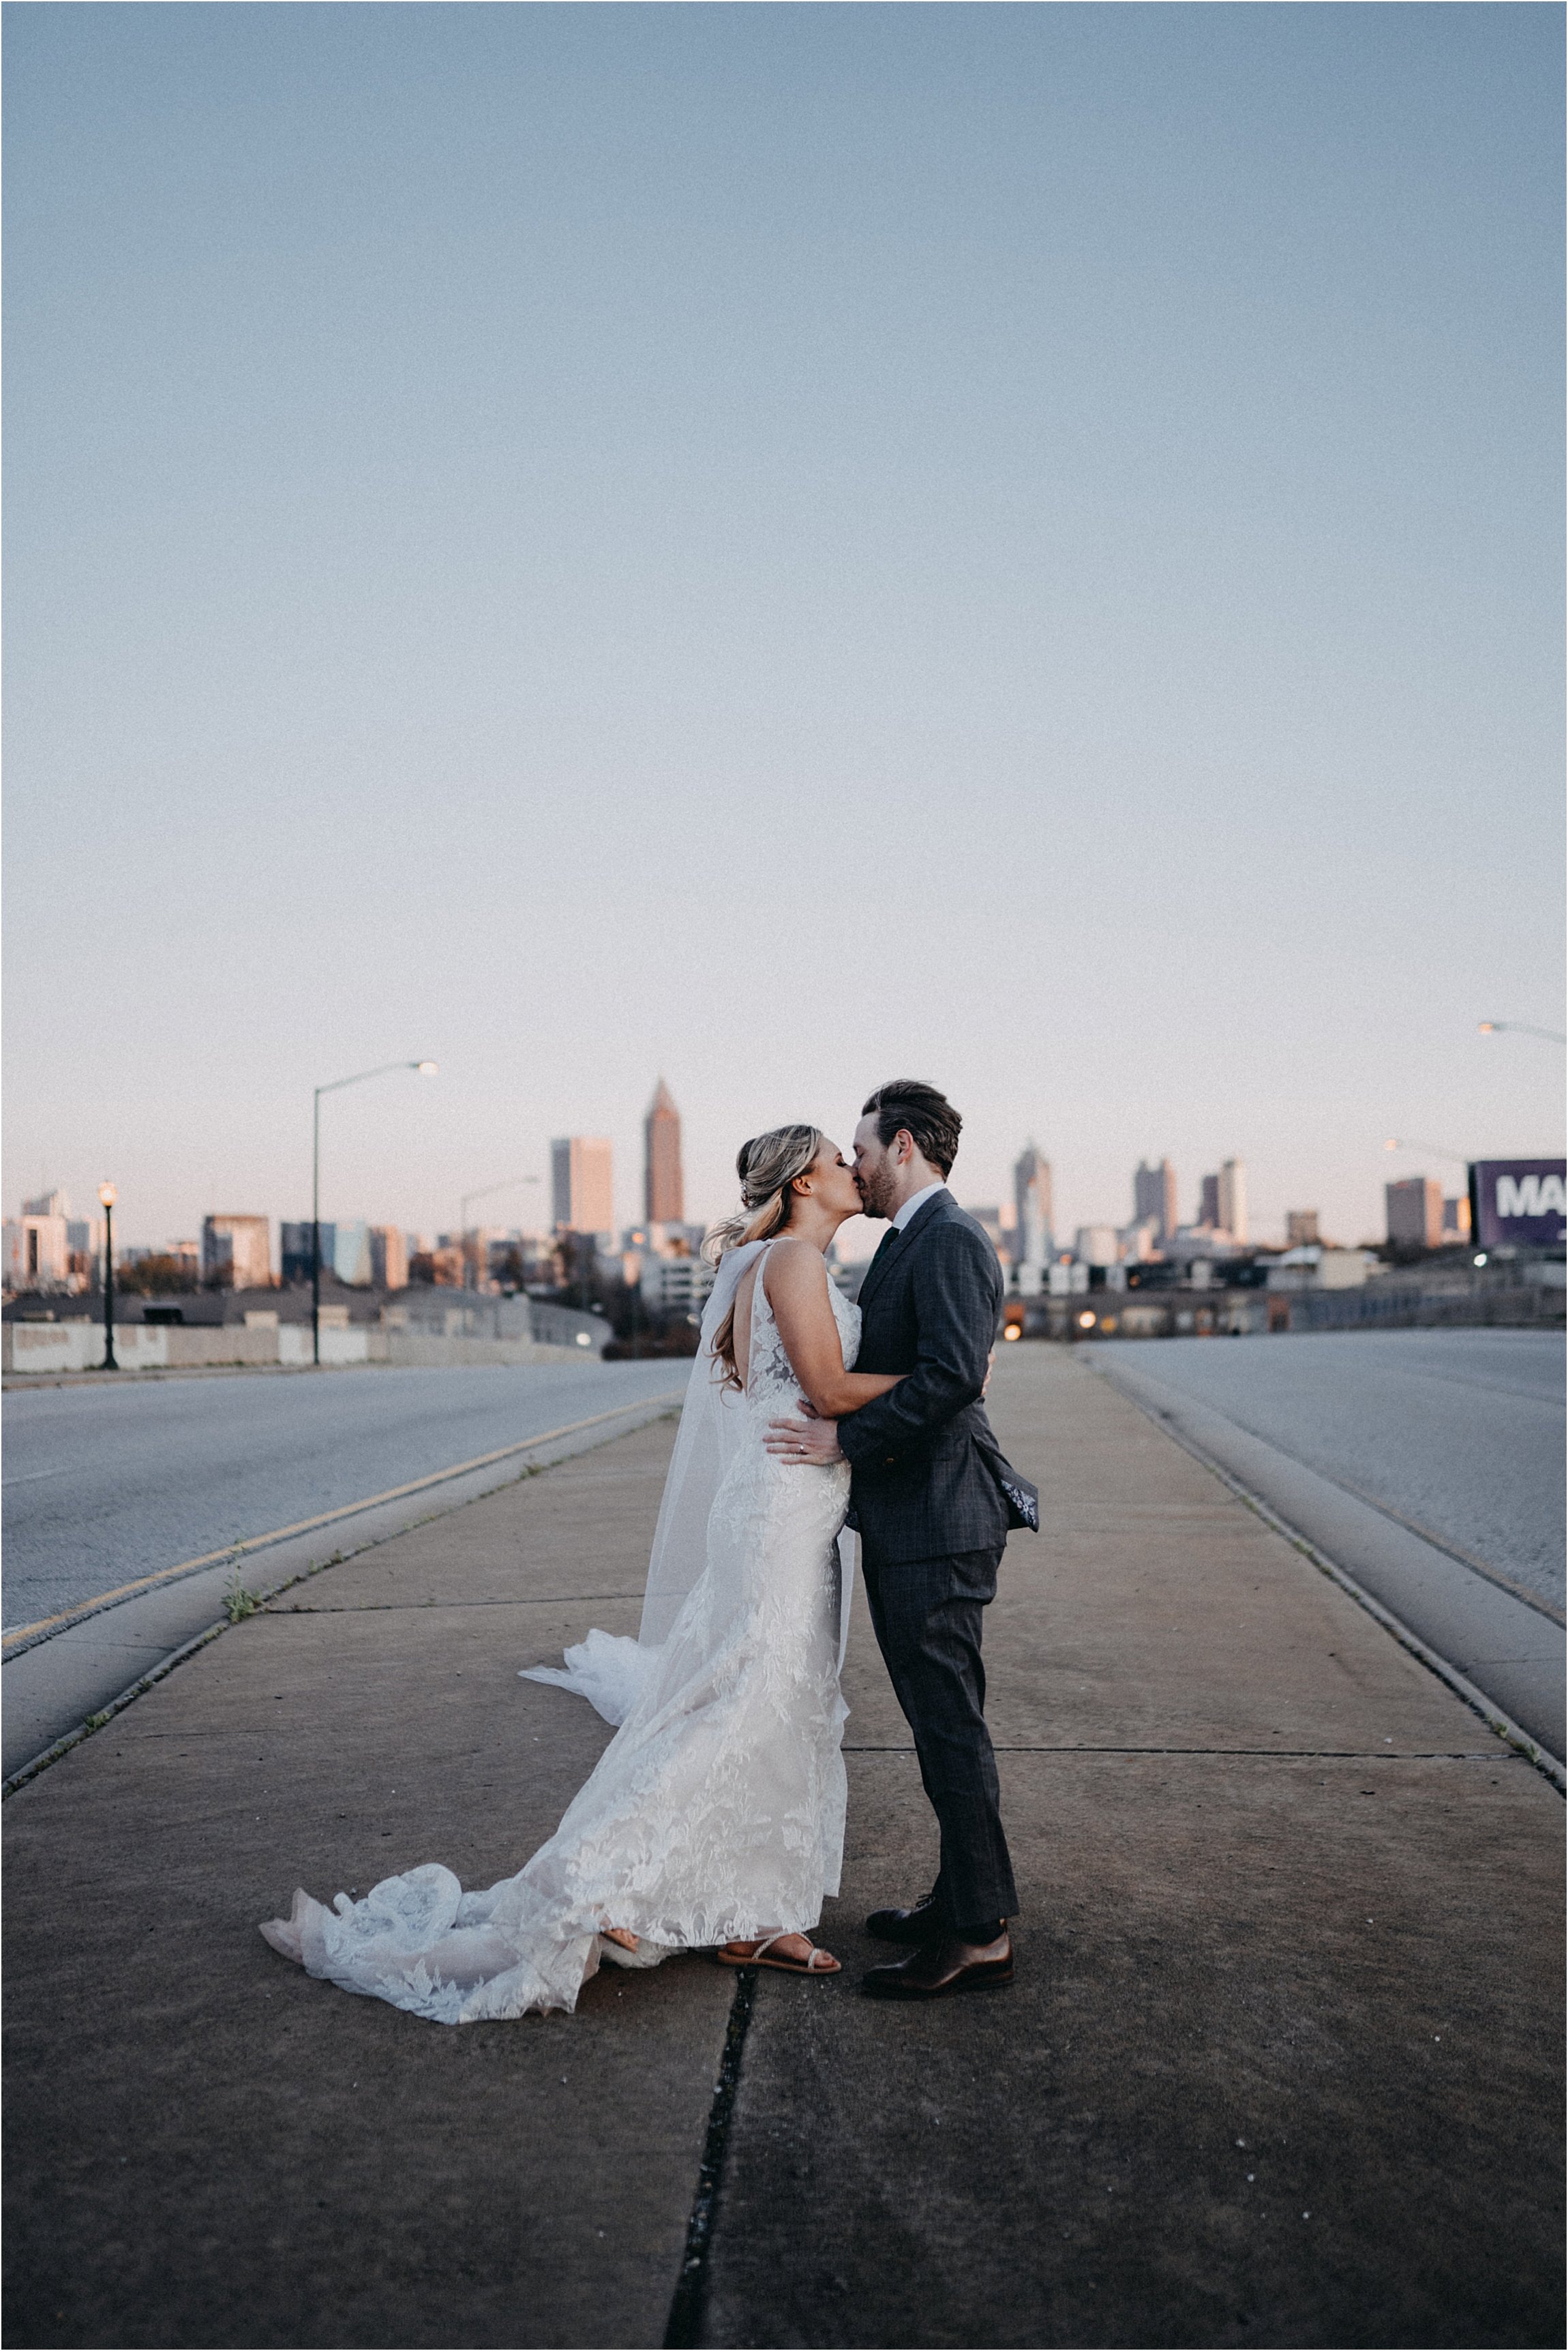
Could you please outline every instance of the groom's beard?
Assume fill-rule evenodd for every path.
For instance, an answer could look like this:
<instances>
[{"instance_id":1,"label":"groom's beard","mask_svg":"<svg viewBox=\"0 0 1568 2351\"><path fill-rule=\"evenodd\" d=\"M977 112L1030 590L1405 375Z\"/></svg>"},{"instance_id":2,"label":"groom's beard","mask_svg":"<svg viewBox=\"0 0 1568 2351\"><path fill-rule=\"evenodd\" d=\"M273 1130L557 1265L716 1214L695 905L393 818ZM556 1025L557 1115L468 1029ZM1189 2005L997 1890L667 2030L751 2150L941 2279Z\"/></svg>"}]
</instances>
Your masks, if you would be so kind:
<instances>
[{"instance_id":1,"label":"groom's beard","mask_svg":"<svg viewBox=\"0 0 1568 2351\"><path fill-rule=\"evenodd\" d=\"M886 1219L891 1212L882 1186L875 1178L865 1180L860 1186L863 1215L873 1219Z\"/></svg>"}]
</instances>

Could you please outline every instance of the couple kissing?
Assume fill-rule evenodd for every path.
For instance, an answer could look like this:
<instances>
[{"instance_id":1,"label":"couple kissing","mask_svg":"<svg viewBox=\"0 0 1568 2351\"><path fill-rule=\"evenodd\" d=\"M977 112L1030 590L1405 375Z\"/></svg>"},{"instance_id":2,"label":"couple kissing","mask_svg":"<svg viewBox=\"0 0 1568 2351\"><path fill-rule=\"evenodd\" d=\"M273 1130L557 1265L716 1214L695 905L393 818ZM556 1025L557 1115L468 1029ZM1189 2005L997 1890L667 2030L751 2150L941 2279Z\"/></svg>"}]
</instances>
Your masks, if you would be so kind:
<instances>
[{"instance_id":1,"label":"couple kissing","mask_svg":"<svg viewBox=\"0 0 1568 2351\"><path fill-rule=\"evenodd\" d=\"M872 1912L869 1931L903 1952L862 1979L872 1997L918 2001L1010 1982L1015 1894L985 1712L981 1630L1010 1528L1039 1525L1035 1493L1000 1456L982 1403L1004 1290L992 1244L946 1189L962 1121L936 1088L909 1080L880 1087L866 1101L848 1157L813 1125L788 1124L751 1140L737 1155L742 1207L705 1245L716 1269L657 1522L638 1638L591 1631L557 1667L523 1669L587 1698L617 1732L551 1837L512 1878L471 1893L444 1865L428 1862L328 1908L299 1889L290 1916L261 1927L272 1947L315 1975L448 2024L570 2008L601 1963L646 1969L679 1950L710 1950L720 1963L831 1977L841 1963L810 1938L840 1882L846 1802L840 1674L848 1620L850 1529L856 1532L871 1617L896 1697L910 1726L939 1837L939 1870L928 1893ZM830 1279L826 1252L841 1224L862 1212L889 1226L852 1305Z\"/></svg>"}]
</instances>

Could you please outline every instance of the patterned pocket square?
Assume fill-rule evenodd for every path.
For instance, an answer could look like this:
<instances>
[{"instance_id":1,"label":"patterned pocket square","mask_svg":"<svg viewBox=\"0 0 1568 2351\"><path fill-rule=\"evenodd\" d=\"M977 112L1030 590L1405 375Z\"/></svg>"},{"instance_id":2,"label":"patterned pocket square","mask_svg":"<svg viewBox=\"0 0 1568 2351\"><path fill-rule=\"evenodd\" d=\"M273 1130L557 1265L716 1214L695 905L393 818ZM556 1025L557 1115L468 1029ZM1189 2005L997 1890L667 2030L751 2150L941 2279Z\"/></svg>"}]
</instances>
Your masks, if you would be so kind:
<instances>
[{"instance_id":1,"label":"patterned pocket square","mask_svg":"<svg viewBox=\"0 0 1568 2351\"><path fill-rule=\"evenodd\" d=\"M1038 1489L1029 1481L1019 1479L1016 1472L998 1476L998 1482L1009 1506L1009 1528L1039 1531L1040 1526Z\"/></svg>"},{"instance_id":2,"label":"patterned pocket square","mask_svg":"<svg viewBox=\"0 0 1568 2351\"><path fill-rule=\"evenodd\" d=\"M1025 1529L1036 1532L1040 1531L1039 1492L1035 1485L1019 1473L993 1446L980 1444L978 1447L1007 1503L1009 1531Z\"/></svg>"}]
</instances>

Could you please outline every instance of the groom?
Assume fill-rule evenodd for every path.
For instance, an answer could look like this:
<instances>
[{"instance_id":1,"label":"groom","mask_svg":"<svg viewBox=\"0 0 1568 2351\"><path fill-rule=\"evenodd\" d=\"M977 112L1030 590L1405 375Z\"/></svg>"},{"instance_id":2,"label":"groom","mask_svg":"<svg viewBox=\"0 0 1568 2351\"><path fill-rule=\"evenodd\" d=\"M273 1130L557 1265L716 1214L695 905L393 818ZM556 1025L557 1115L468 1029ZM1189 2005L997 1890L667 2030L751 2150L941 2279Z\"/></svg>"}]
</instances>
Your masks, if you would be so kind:
<instances>
[{"instance_id":1,"label":"groom","mask_svg":"<svg viewBox=\"0 0 1568 2351\"><path fill-rule=\"evenodd\" d=\"M1006 1921L1019 1908L1001 1820L997 1767L983 1712L982 1611L993 1597L1010 1518L998 1475L1014 1476L999 1455L981 1400L1004 1295L1000 1270L985 1231L956 1206L945 1183L956 1155L962 1120L939 1091L917 1081L883 1085L867 1101L854 1140L855 1176L867 1215L892 1222L860 1287L862 1329L857 1370L906 1374L892 1391L837 1422L813 1418L774 1422L770 1449L852 1463L850 1522L861 1534L862 1573L877 1638L916 1747L924 1786L940 1825L940 1867L935 1888L906 1909L879 1909L866 1922L873 1936L911 1948L904 1960L870 1970L863 1988L877 1997L918 2001L1011 1981L1014 1958Z\"/></svg>"}]
</instances>

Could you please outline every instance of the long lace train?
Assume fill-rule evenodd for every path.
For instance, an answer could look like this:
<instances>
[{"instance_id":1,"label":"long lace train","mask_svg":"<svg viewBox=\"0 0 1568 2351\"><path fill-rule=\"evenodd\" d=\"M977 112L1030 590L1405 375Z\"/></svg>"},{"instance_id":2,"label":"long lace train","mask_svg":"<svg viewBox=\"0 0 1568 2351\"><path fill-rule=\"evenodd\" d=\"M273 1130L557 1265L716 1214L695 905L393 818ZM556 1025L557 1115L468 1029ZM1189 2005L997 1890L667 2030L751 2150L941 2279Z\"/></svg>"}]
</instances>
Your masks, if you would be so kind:
<instances>
[{"instance_id":1,"label":"long lace train","mask_svg":"<svg viewBox=\"0 0 1568 2351\"><path fill-rule=\"evenodd\" d=\"M624 1721L658 1667L661 1651L629 1636L613 1635L595 1627L580 1643L565 1649L563 1667L541 1667L523 1669L519 1677L560 1687L584 1698L605 1720L618 1726Z\"/></svg>"},{"instance_id":2,"label":"long lace train","mask_svg":"<svg viewBox=\"0 0 1568 2351\"><path fill-rule=\"evenodd\" d=\"M778 1461L762 1445L767 1421L793 1402L797 1388L759 1280L755 1288L744 1426L708 1513L705 1562L663 1642L644 1649L596 1630L568 1654L567 1668L532 1669L535 1677L599 1692L593 1702L621 1727L554 1834L513 1878L467 1895L452 1871L434 1862L384 1880L357 1903L340 1893L331 1909L298 1891L290 1916L261 1928L271 1946L317 1976L451 2024L570 2007L601 1962L652 1966L673 1950L815 1927L824 1896L837 1892L846 1803L838 1671L841 1586L837 1538L847 1503L848 1470ZM832 1290L847 1364L853 1362L859 1315ZM611 1924L642 1938L635 1956L602 1939ZM711 1375L706 1349L692 1376Z\"/></svg>"}]
</instances>

